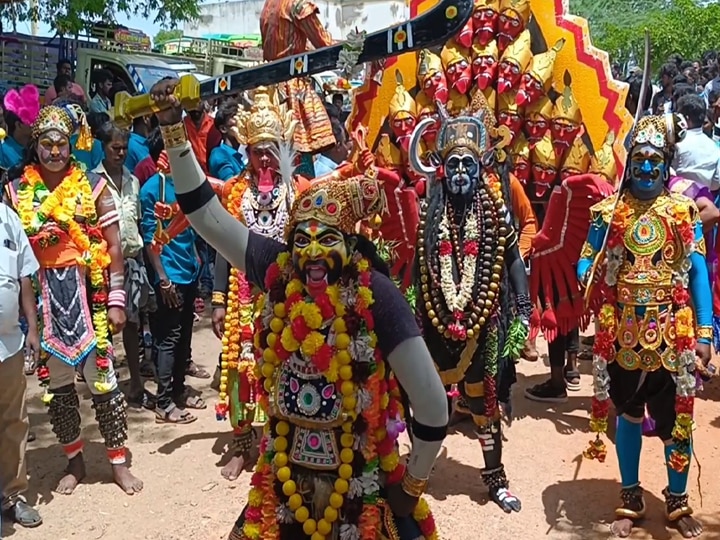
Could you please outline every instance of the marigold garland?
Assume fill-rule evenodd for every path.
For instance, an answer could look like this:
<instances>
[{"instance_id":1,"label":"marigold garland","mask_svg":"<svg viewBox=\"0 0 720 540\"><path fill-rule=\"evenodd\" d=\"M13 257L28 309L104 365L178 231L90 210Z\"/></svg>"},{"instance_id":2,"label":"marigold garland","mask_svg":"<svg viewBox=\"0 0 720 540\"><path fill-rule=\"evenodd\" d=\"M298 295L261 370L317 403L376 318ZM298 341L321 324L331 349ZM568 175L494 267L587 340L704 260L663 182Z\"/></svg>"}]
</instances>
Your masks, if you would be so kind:
<instances>
[{"instance_id":1,"label":"marigold garland","mask_svg":"<svg viewBox=\"0 0 720 540\"><path fill-rule=\"evenodd\" d=\"M111 361L112 351L107 315L107 287L106 270L110 263L107 244L97 223L98 218L91 186L83 169L73 165L59 185L51 192L44 183L38 166L32 165L25 168L19 183L17 212L24 229L34 249L43 249L62 241L72 241L81 253L76 264L88 268L91 286L92 320L96 338L96 363L99 379L93 383L98 392L105 393L112 389L107 379ZM42 384L47 382L47 366L41 365L37 371ZM76 216L83 217L83 223L77 222Z\"/></svg>"},{"instance_id":2,"label":"marigold garland","mask_svg":"<svg viewBox=\"0 0 720 540\"><path fill-rule=\"evenodd\" d=\"M290 426L285 420L269 420L261 445L261 457L255 470L243 532L251 540L273 540L279 537L277 504L283 505L303 527L303 532L315 540L327 538L341 514L346 517L344 523L357 526L362 540L376 540L380 524L378 473L384 471L387 483L398 483L405 469L400 463L396 442L399 435L405 428L398 384L386 366L377 345L371 309L374 300L372 295L370 265L365 259L355 259L351 279L330 287L310 301L300 280L293 274L288 253L282 253L266 273L266 294L260 304L254 341L258 351L258 368L264 403L276 385L276 370L295 353L301 352L328 381L335 383L342 398L343 409L348 418L342 425L340 461L329 506L320 513L323 517L315 522L297 489L288 457ZM416 509L420 526L431 540L438 539L427 504ZM373 484L372 482L354 483L362 476L365 481L375 478L375 487L364 488L359 499L348 495L352 486ZM346 306L340 301L354 292L354 297ZM354 449L359 442L364 443L360 457ZM281 494L272 504L266 501L276 493ZM323 328L329 328L327 340L320 331Z\"/></svg>"}]
</instances>

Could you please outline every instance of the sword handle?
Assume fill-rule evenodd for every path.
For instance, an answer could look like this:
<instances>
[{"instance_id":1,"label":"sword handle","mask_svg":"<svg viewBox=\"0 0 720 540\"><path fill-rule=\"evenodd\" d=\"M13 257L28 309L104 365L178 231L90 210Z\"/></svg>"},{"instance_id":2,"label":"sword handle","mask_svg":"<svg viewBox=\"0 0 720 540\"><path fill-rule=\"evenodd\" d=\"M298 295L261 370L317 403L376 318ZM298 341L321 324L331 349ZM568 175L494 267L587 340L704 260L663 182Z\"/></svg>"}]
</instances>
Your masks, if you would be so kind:
<instances>
[{"instance_id":1,"label":"sword handle","mask_svg":"<svg viewBox=\"0 0 720 540\"><path fill-rule=\"evenodd\" d=\"M169 105L156 103L149 93L134 96L130 96L127 92L119 92L115 97L115 103L113 111L114 121L121 127L129 127L135 118L147 116L165 109ZM200 102L200 82L192 75L183 75L173 93L184 109L189 110L195 109Z\"/></svg>"}]
</instances>

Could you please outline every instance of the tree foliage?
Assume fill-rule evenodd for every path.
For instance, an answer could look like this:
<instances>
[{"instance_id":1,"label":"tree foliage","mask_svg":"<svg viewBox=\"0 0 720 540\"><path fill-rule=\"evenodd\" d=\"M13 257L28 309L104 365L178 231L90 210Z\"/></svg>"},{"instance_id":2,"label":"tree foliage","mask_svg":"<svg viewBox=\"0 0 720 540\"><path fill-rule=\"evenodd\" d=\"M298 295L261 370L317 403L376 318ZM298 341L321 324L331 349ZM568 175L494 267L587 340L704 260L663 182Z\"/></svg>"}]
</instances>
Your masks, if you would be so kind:
<instances>
[{"instance_id":1,"label":"tree foliage","mask_svg":"<svg viewBox=\"0 0 720 540\"><path fill-rule=\"evenodd\" d=\"M153 39L153 44L158 45L172 40L179 39L183 37L183 29L172 29L168 30L164 29L160 29Z\"/></svg>"},{"instance_id":2,"label":"tree foliage","mask_svg":"<svg viewBox=\"0 0 720 540\"><path fill-rule=\"evenodd\" d=\"M196 19L199 15L199 0L42 0L32 1L26 0L9 5L4 4L2 14L4 20L33 21L47 23L53 30L65 34L73 34L87 28L94 22L101 21L106 23L115 21L118 14L140 17L146 19L152 19L155 23L167 28L172 28L182 22Z\"/></svg>"},{"instance_id":3,"label":"tree foliage","mask_svg":"<svg viewBox=\"0 0 720 540\"><path fill-rule=\"evenodd\" d=\"M657 69L673 53L678 53L685 59L700 59L704 51L720 49L720 3L716 0L570 0L570 12L589 20L593 45L608 52L614 62L625 63L632 59L642 63L644 44L644 30L648 28L651 38L651 57L653 67Z\"/></svg>"}]
</instances>

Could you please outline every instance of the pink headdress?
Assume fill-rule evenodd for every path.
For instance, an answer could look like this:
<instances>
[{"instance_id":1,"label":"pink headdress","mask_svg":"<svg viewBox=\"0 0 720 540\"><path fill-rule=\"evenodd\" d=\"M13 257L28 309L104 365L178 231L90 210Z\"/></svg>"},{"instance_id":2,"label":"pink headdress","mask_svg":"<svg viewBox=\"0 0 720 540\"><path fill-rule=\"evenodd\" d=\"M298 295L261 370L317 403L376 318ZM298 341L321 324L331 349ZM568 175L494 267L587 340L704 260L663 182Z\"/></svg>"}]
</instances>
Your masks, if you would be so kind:
<instances>
[{"instance_id":1,"label":"pink headdress","mask_svg":"<svg viewBox=\"0 0 720 540\"><path fill-rule=\"evenodd\" d=\"M35 85L28 84L20 89L19 91L14 89L9 91L4 98L4 105L5 109L16 114L23 123L30 126L34 123L38 116L40 109L40 94L38 89Z\"/></svg>"}]
</instances>

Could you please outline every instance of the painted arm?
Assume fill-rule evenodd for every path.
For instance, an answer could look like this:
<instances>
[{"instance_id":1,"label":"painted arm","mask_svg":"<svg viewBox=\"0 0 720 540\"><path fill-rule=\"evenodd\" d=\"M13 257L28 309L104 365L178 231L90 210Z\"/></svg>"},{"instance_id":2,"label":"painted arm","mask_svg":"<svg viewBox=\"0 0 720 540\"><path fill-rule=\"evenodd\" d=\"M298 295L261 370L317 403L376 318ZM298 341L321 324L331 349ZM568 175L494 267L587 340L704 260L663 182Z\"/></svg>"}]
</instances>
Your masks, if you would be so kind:
<instances>
[{"instance_id":1,"label":"painted arm","mask_svg":"<svg viewBox=\"0 0 720 540\"><path fill-rule=\"evenodd\" d=\"M532 245L532 240L537 233L537 221L530 202L520 181L514 175L510 175L510 193L513 212L519 223L519 236L518 243L520 255L523 259L527 258L530 252Z\"/></svg>"},{"instance_id":2,"label":"painted arm","mask_svg":"<svg viewBox=\"0 0 720 540\"><path fill-rule=\"evenodd\" d=\"M316 49L326 47L333 43L332 37L322 24L319 17L319 10L314 3L306 0L298 0L293 7L293 12L295 23L298 28L307 38Z\"/></svg>"},{"instance_id":3,"label":"painted arm","mask_svg":"<svg viewBox=\"0 0 720 540\"><path fill-rule=\"evenodd\" d=\"M119 220L119 215L115 207L114 200L107 187L104 187L96 201L96 209L98 217L98 223L102 230L103 236L107 244L107 250L110 257L109 274L109 287L111 296L114 291L124 291L124 261L120 237Z\"/></svg>"},{"instance_id":4,"label":"painted arm","mask_svg":"<svg viewBox=\"0 0 720 540\"><path fill-rule=\"evenodd\" d=\"M597 254L601 249L607 229L607 224L603 221L601 212L593 213L593 217L586 241L583 246L576 270L578 279L582 284L586 284L591 269Z\"/></svg>"},{"instance_id":5,"label":"painted arm","mask_svg":"<svg viewBox=\"0 0 720 540\"><path fill-rule=\"evenodd\" d=\"M166 142L168 156L173 175L177 199L181 209L185 214L193 228L229 262L232 267L245 271L246 263L245 258L247 250L249 231L247 227L236 219L224 208L195 157L189 142L175 145Z\"/></svg>"},{"instance_id":6,"label":"painted arm","mask_svg":"<svg viewBox=\"0 0 720 540\"><path fill-rule=\"evenodd\" d=\"M230 267L229 263L219 254L216 257L215 266L214 281L212 297L212 308L225 308L229 282Z\"/></svg>"},{"instance_id":7,"label":"painted arm","mask_svg":"<svg viewBox=\"0 0 720 540\"><path fill-rule=\"evenodd\" d=\"M399 344L388 356L388 362L403 389L407 392L413 411L413 440L412 451L407 464L408 473L419 479L429 478L437 455L443 442L448 422L447 396L430 354L422 337L412 337Z\"/></svg>"},{"instance_id":8,"label":"painted arm","mask_svg":"<svg viewBox=\"0 0 720 540\"><path fill-rule=\"evenodd\" d=\"M697 219L694 224L695 236L695 241L700 247L690 255L691 268L689 269L690 292L695 312L696 323L699 328L711 329L713 309L711 292L704 248L702 223ZM704 338L699 338L697 342L710 344L710 339Z\"/></svg>"}]
</instances>

